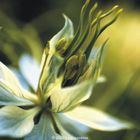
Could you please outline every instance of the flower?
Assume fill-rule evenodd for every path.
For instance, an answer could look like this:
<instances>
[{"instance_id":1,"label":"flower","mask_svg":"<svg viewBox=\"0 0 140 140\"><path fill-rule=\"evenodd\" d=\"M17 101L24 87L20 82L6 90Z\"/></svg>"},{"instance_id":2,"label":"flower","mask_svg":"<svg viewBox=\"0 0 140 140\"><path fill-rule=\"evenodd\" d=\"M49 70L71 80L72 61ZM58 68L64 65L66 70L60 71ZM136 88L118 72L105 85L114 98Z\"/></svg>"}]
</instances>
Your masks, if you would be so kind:
<instances>
[{"instance_id":1,"label":"flower","mask_svg":"<svg viewBox=\"0 0 140 140\"><path fill-rule=\"evenodd\" d=\"M74 34L73 25L70 19L64 15L65 20L65 24L61 31L59 32L49 41L47 46L44 50L40 71L34 61L30 58L31 64L27 60L25 66L24 56L20 62L21 71L27 80L31 85L33 89L33 93L23 88L14 74L2 63L0 63L0 105L2 106L0 109L0 136L23 137L27 140L50 140L54 137L64 138L65 137L69 137L73 138L75 137L66 130L65 130L60 120L62 117L66 117L76 121L95 129L109 131L113 131L132 127L129 123L123 122L108 115L99 110L80 105L84 101L88 99L91 95L95 84L100 73L102 62L102 55L106 45L106 41L98 48L93 47L100 34L110 25L116 20L121 10L118 10L118 6L113 7L110 11L104 14L101 12L95 13L97 5L96 3L89 12L88 8L89 0L87 0L81 11L80 20L78 29L75 35ZM108 22L103 26L100 25L103 19L113 13L115 13L113 19Z\"/></svg>"}]
</instances>

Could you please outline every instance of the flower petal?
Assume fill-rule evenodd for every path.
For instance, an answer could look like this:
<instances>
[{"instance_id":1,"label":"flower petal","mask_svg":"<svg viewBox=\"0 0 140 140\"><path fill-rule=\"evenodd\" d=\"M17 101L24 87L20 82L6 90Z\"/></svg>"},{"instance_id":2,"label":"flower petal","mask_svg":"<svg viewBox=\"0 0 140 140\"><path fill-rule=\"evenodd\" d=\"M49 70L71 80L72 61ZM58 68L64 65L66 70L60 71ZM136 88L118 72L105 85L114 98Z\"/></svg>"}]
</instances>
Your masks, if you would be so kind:
<instances>
[{"instance_id":1,"label":"flower petal","mask_svg":"<svg viewBox=\"0 0 140 140\"><path fill-rule=\"evenodd\" d=\"M11 90L9 86L7 85L5 85L5 83L0 81L0 105L13 105L22 106L29 105L33 105L33 102L30 101L20 97L16 96L14 92L13 94L14 90Z\"/></svg>"},{"instance_id":2,"label":"flower petal","mask_svg":"<svg viewBox=\"0 0 140 140\"><path fill-rule=\"evenodd\" d=\"M102 131L116 131L124 129L129 129L133 127L134 126L130 123L123 121L120 120L111 116L110 116L107 114L99 110L94 108L90 108L85 106L82 106L78 107L68 112L64 113L65 116L80 123L92 128L95 129Z\"/></svg>"},{"instance_id":3,"label":"flower petal","mask_svg":"<svg viewBox=\"0 0 140 140\"><path fill-rule=\"evenodd\" d=\"M22 71L20 71L17 69L13 67L10 67L10 71L11 69L12 71L15 75L17 78L18 80L19 78L19 81L23 88L27 90L30 90L31 86L30 88L29 82L28 84L25 78L21 72Z\"/></svg>"},{"instance_id":4,"label":"flower petal","mask_svg":"<svg viewBox=\"0 0 140 140\"><path fill-rule=\"evenodd\" d=\"M70 120L67 116L66 117L64 113L57 113L57 117L61 124L65 129L65 131L67 131L73 135L76 136L85 136L90 130L90 128L82 124L71 119Z\"/></svg>"},{"instance_id":5,"label":"flower petal","mask_svg":"<svg viewBox=\"0 0 140 140\"><path fill-rule=\"evenodd\" d=\"M84 81L86 82L82 82L82 83L75 86L63 88L56 88L56 89L51 91L52 93L50 97L50 98L52 105L52 111L55 112L59 112L66 111L71 109L82 102L88 99L90 96L91 95L93 86L91 81Z\"/></svg>"},{"instance_id":6,"label":"flower petal","mask_svg":"<svg viewBox=\"0 0 140 140\"><path fill-rule=\"evenodd\" d=\"M64 128L62 125L61 121L60 123L59 115L57 114L55 114L53 115L57 126L62 136L65 137L69 138L74 139L74 136L71 134L65 129Z\"/></svg>"},{"instance_id":7,"label":"flower petal","mask_svg":"<svg viewBox=\"0 0 140 140\"><path fill-rule=\"evenodd\" d=\"M65 19L65 24L63 28L50 40L50 47L55 47L59 40L63 38L64 38L68 41L73 38L74 32L73 24L71 20L65 15L63 15Z\"/></svg>"},{"instance_id":8,"label":"flower petal","mask_svg":"<svg viewBox=\"0 0 140 140\"><path fill-rule=\"evenodd\" d=\"M25 137L25 140L49 140L54 139L59 137L60 138L62 137L56 133L54 128L53 123L50 117L50 116L43 114L42 115L38 124L36 125L35 126L31 133Z\"/></svg>"},{"instance_id":9,"label":"flower petal","mask_svg":"<svg viewBox=\"0 0 140 140\"><path fill-rule=\"evenodd\" d=\"M25 110L15 106L7 106L0 109L0 136L4 136L17 137L22 137L26 135L31 132L31 131L34 126L34 120L33 122L34 117L38 111L38 110L39 109L35 108L29 110Z\"/></svg>"},{"instance_id":10,"label":"flower petal","mask_svg":"<svg viewBox=\"0 0 140 140\"><path fill-rule=\"evenodd\" d=\"M44 91L47 87L52 81L53 79L53 83L56 78L57 73L63 61L63 59L56 51L57 44L60 40L64 38L67 41L65 42L69 42L72 39L73 35L73 25L71 21L68 17L64 15L65 20L65 24L63 28L49 41L48 46L44 51L41 63L41 72L39 84L39 89L40 87L41 92L45 92L46 94L46 91Z\"/></svg>"},{"instance_id":11,"label":"flower petal","mask_svg":"<svg viewBox=\"0 0 140 140\"><path fill-rule=\"evenodd\" d=\"M0 62L0 86L5 87L6 90L7 88L8 92L10 89L10 93L14 93L12 94L14 95L21 98L27 99L34 102L37 101L37 96L32 94L21 87L21 86L18 80L14 74L14 73L11 72L4 64Z\"/></svg>"},{"instance_id":12,"label":"flower petal","mask_svg":"<svg viewBox=\"0 0 140 140\"><path fill-rule=\"evenodd\" d=\"M1 61L0 64L0 81L1 79L9 82L13 85L17 87L21 86L20 85L18 80L14 74L15 73L12 73Z\"/></svg>"},{"instance_id":13,"label":"flower petal","mask_svg":"<svg viewBox=\"0 0 140 140\"><path fill-rule=\"evenodd\" d=\"M51 54L51 52L47 57L47 53L45 49L44 51L42 61L42 67L41 65L42 69L41 67L42 71L40 77L39 83L39 87L42 94L47 94L47 91L48 87L51 83L55 83L55 82L57 78L58 71L63 61L63 60L59 55L55 54Z\"/></svg>"},{"instance_id":14,"label":"flower petal","mask_svg":"<svg viewBox=\"0 0 140 140\"><path fill-rule=\"evenodd\" d=\"M20 60L19 63L20 70L25 78L29 83L34 90L36 91L37 89L39 79L40 71L40 67L38 63L30 56L26 54L27 55L23 55Z\"/></svg>"}]
</instances>

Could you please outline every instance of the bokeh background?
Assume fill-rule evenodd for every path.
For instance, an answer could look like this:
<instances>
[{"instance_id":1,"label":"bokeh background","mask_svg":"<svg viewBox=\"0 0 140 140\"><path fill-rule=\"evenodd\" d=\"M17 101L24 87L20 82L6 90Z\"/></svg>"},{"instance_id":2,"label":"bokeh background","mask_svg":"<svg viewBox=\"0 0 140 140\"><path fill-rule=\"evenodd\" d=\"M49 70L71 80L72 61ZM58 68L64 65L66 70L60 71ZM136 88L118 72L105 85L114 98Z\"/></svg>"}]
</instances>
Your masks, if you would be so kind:
<instances>
[{"instance_id":1,"label":"bokeh background","mask_svg":"<svg viewBox=\"0 0 140 140\"><path fill-rule=\"evenodd\" d=\"M98 0L99 8L106 9L111 8L112 6L117 4L125 10L120 17L117 22L104 32L96 45L104 40L109 37L110 39L108 43L108 50L105 59L102 74L106 77L107 81L104 83L98 84L95 89L92 97L85 104L95 107L99 108L109 113L118 117L126 119L133 122L137 125L137 129L126 131L113 132L111 133L91 130L88 134L90 140L140 140L140 133L139 129L140 119L140 0L129 0L125 1L119 0ZM64 20L61 13L64 13L70 17L74 23L75 30L78 24L80 10L85 0L13 0L0 0L0 24L3 28L1 29L0 36L0 61L10 66L18 67L18 61L20 57L23 53L27 52L33 55L39 62L42 52L43 48L46 44L49 39L60 30L64 23ZM91 0L92 5L96 0Z\"/></svg>"}]
</instances>

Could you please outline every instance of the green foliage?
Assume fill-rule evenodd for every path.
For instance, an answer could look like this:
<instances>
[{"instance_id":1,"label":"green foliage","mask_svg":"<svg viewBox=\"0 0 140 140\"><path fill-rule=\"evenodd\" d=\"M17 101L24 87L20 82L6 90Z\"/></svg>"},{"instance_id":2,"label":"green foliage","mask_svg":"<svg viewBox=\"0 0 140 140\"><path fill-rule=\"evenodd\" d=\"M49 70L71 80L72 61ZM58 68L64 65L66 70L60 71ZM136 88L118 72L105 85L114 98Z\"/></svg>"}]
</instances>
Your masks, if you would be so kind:
<instances>
[{"instance_id":1,"label":"green foliage","mask_svg":"<svg viewBox=\"0 0 140 140\"><path fill-rule=\"evenodd\" d=\"M1 48L0 52L3 52L9 59L13 64L17 64L17 61L22 53L25 52L27 52L33 56L34 56L35 60L36 58L38 62L39 61L41 57L42 48L42 44L41 42L38 34L33 26L28 25L23 28L19 27L9 18L4 14L1 11L0 14L0 26L2 26L0 34L1 36L0 42L1 46Z\"/></svg>"}]
</instances>

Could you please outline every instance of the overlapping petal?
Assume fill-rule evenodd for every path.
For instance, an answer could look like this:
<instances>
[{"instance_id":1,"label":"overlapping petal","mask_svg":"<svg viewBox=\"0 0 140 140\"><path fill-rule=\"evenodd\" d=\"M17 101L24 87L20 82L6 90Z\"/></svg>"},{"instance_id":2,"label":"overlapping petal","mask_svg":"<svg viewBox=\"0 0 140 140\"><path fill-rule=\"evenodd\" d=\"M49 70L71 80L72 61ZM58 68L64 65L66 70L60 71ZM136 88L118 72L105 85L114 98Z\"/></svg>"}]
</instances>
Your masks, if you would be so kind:
<instances>
[{"instance_id":1,"label":"overlapping petal","mask_svg":"<svg viewBox=\"0 0 140 140\"><path fill-rule=\"evenodd\" d=\"M51 120L50 116L45 115L47 114L42 114L41 118L38 124L36 125L35 126L31 133L25 137L25 140L44 140L59 139L57 138L62 139L62 137L58 134L56 133L53 125L52 118Z\"/></svg>"},{"instance_id":2,"label":"overlapping petal","mask_svg":"<svg viewBox=\"0 0 140 140\"><path fill-rule=\"evenodd\" d=\"M40 67L36 60L34 59L30 56L26 54L27 55L23 55L20 60L19 63L20 70L25 78L32 87L34 90L35 91L37 90L39 78L40 72Z\"/></svg>"},{"instance_id":3,"label":"overlapping petal","mask_svg":"<svg viewBox=\"0 0 140 140\"><path fill-rule=\"evenodd\" d=\"M34 126L34 120L33 120L35 115L37 114L38 110L38 108L34 108L29 110L25 110L15 106L7 106L0 109L0 136L4 136L17 137L22 137L26 135L31 132L31 131Z\"/></svg>"},{"instance_id":4,"label":"overlapping petal","mask_svg":"<svg viewBox=\"0 0 140 140\"><path fill-rule=\"evenodd\" d=\"M18 80L14 74L14 73L11 72L4 64L0 62L0 82L1 90L2 92L0 94L1 98L0 100L5 104L6 104L6 100L7 100L7 101L11 99L11 101L15 101L14 100L18 102L20 101L25 101L25 104L27 103L28 105L30 101L30 104L33 104L33 102L37 102L37 96L29 92L22 88ZM10 103L8 102L7 102L8 105ZM5 97L5 101L3 100ZM24 104L23 102L20 103L23 104Z\"/></svg>"},{"instance_id":5,"label":"overlapping petal","mask_svg":"<svg viewBox=\"0 0 140 140\"><path fill-rule=\"evenodd\" d=\"M41 72L39 84L39 89L40 87L41 92L47 92L45 91L47 87L53 80L53 83L57 75L59 69L63 61L63 59L56 51L56 49L58 41L64 38L66 42L68 42L72 39L73 35L73 26L72 22L68 17L64 15L65 20L65 24L63 28L48 42L48 48L45 49L43 55L41 63Z\"/></svg>"}]
</instances>

